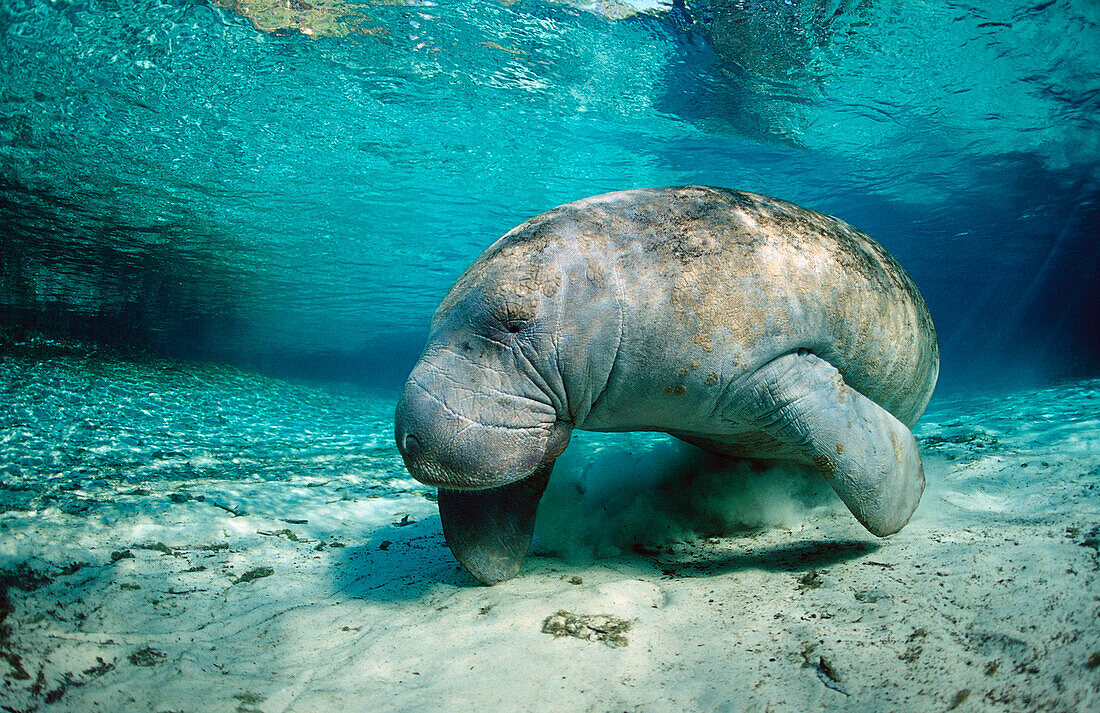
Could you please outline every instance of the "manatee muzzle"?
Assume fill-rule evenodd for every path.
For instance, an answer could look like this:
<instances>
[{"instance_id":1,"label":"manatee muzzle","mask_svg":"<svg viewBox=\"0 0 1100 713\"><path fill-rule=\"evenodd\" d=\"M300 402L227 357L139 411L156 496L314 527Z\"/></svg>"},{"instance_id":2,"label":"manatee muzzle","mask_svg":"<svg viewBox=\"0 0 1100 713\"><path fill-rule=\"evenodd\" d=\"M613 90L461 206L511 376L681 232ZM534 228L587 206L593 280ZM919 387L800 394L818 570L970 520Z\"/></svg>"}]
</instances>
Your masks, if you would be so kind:
<instances>
[{"instance_id":1,"label":"manatee muzzle","mask_svg":"<svg viewBox=\"0 0 1100 713\"><path fill-rule=\"evenodd\" d=\"M569 429L558 423L553 413L547 408L534 408L528 399L495 397L497 408L506 411L507 421L498 414L496 422L487 423L463 414L411 379L397 408L395 423L396 442L410 473L419 481L430 486L458 490L476 490L498 487L525 478L543 464L552 461L564 450L569 438Z\"/></svg>"}]
</instances>

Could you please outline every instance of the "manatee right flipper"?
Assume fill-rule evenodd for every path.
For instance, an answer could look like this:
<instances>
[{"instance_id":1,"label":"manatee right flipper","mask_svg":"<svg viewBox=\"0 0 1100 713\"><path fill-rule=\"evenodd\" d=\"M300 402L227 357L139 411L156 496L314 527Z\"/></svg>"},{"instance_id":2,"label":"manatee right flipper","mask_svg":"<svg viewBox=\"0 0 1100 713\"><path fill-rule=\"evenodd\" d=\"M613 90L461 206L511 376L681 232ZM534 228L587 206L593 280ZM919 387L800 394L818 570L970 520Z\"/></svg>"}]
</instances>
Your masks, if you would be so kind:
<instances>
[{"instance_id":1,"label":"manatee right flipper","mask_svg":"<svg viewBox=\"0 0 1100 713\"><path fill-rule=\"evenodd\" d=\"M876 403L845 383L841 374L832 364L811 353L805 351L782 356L766 365L754 377L749 410L742 415L762 431L798 453L817 467L857 519L873 534L883 537L897 532L908 522L918 503L924 488L923 468L914 436L908 427Z\"/></svg>"},{"instance_id":2,"label":"manatee right flipper","mask_svg":"<svg viewBox=\"0 0 1100 713\"><path fill-rule=\"evenodd\" d=\"M531 476L501 487L482 490L438 490L438 504L446 542L458 561L475 577L484 584L492 585L514 577L519 572L532 540L538 503L546 488L553 466L552 462L540 466Z\"/></svg>"}]
</instances>

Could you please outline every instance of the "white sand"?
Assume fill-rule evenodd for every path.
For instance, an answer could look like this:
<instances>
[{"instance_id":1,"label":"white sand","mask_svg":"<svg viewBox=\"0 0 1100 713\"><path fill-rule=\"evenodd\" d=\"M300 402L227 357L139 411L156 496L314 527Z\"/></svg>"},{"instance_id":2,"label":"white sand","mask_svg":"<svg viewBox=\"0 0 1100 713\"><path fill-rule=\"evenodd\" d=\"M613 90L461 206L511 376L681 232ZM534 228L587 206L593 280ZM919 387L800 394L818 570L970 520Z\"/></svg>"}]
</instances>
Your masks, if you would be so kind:
<instances>
[{"instance_id":1,"label":"white sand","mask_svg":"<svg viewBox=\"0 0 1100 713\"><path fill-rule=\"evenodd\" d=\"M908 528L884 541L868 535L825 491L798 475L736 472L723 480L713 467L664 441L581 439L560 466L539 521L539 553L529 558L521 577L492 588L481 587L455 564L443 543L434 504L415 491L395 499L369 498L365 476L322 488L282 482L212 483L199 499L125 498L90 515L51 510L4 513L0 522L0 563L7 568L8 606L0 651L0 708L7 711L297 711L809 711L1100 711L1100 381L1015 394L938 402L919 428L930 487ZM605 618L574 622L575 637L543 633L544 622L558 611Z\"/></svg>"}]
</instances>

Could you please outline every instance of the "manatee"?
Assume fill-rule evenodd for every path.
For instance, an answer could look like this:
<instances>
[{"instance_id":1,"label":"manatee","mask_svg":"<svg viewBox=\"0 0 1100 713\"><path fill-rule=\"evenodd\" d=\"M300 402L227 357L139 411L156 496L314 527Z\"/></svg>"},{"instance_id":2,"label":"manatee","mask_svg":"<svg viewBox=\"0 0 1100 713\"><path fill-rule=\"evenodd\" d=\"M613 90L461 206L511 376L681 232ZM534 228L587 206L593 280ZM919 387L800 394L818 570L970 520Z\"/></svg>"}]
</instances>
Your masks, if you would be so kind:
<instances>
[{"instance_id":1,"label":"manatee","mask_svg":"<svg viewBox=\"0 0 1100 713\"><path fill-rule=\"evenodd\" d=\"M444 537L457 560L482 583L493 584L517 575L529 547L539 500L574 428L598 431L660 431L724 456L812 463L866 529L882 538L903 528L916 508L924 487L923 467L911 429L928 404L938 375L940 356L928 307L909 276L882 246L845 222L772 197L722 188L689 186L619 191L566 204L526 221L496 241L462 274L434 313L425 349L409 377L396 411L395 437L408 470L418 481L436 487Z\"/></svg>"}]
</instances>

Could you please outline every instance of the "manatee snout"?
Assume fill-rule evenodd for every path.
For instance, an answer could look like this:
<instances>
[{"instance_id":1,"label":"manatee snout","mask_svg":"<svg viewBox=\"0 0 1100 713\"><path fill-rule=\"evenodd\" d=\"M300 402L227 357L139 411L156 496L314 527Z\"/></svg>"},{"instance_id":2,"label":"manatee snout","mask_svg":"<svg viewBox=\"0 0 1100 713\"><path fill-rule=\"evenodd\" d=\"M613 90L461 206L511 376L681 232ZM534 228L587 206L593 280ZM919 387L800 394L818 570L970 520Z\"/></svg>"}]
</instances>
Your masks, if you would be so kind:
<instances>
[{"instance_id":1,"label":"manatee snout","mask_svg":"<svg viewBox=\"0 0 1100 713\"><path fill-rule=\"evenodd\" d=\"M572 427L558 419L552 407L532 397L507 392L494 384L487 384L481 373L452 360L437 363L429 355L413 370L395 414L395 439L410 473L419 481L438 488L437 500L446 543L463 566L484 584L496 584L517 574L531 541L537 507L556 459L568 444Z\"/></svg>"},{"instance_id":2,"label":"manatee snout","mask_svg":"<svg viewBox=\"0 0 1100 713\"><path fill-rule=\"evenodd\" d=\"M395 439L409 472L419 481L430 486L458 490L477 490L498 487L527 477L541 465L556 458L565 447L569 437L569 429L558 423L552 410L537 407L527 399L502 393L457 392L447 384L455 376L437 372L428 375L415 373L410 378L397 408L395 422Z\"/></svg>"}]
</instances>

